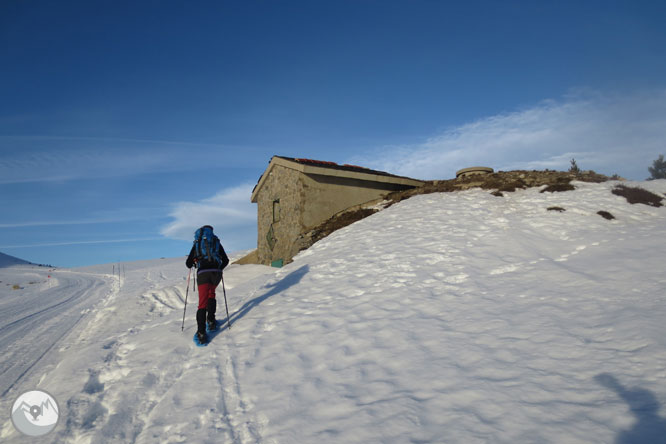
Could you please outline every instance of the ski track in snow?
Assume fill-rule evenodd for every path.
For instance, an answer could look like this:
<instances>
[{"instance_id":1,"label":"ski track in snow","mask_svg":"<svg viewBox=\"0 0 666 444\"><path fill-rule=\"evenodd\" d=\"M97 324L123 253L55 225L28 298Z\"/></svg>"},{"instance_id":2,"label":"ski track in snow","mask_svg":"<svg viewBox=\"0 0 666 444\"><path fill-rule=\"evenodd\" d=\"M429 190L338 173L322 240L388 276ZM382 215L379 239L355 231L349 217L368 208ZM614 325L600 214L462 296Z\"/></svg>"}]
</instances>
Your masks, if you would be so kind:
<instances>
[{"instance_id":1,"label":"ski track in snow","mask_svg":"<svg viewBox=\"0 0 666 444\"><path fill-rule=\"evenodd\" d=\"M38 365L44 365L41 360L59 341L73 330L81 319L108 289L103 286L108 282L103 279L65 271L52 271L32 266L22 266L9 269L1 269L2 280L12 280L14 272L30 278L31 285L39 285L39 291L35 293L28 293L27 297L19 299L22 295L21 290L6 295L0 302L0 342L3 346L3 359L0 365L0 392L2 397L7 396L15 386ZM57 286L57 292L48 290Z\"/></svg>"},{"instance_id":2,"label":"ski track in snow","mask_svg":"<svg viewBox=\"0 0 666 444\"><path fill-rule=\"evenodd\" d=\"M221 332L212 344L203 349L195 347L191 339L196 328L194 318L197 302L192 280L188 291L185 287L183 258L127 272L127 278L114 281L115 291L108 294L82 324L79 332L71 331L67 339L57 342L62 355L74 354L84 359L61 360L55 368L42 375L38 385L48 389L60 402L61 411L65 412L57 431L43 438L41 442L93 443L100 442L163 443L210 442L233 442L238 443L265 442L261 436L261 420L254 416L251 402L244 398L238 377L232 341L234 329ZM261 282L267 280L260 275L275 272L270 267L251 266L237 272L243 281L250 268L249 278L257 276ZM6 422L0 436L11 442L23 442ZM188 307L185 333L179 331L186 290L188 294ZM236 266L231 266L225 274L228 291L236 284L234 277ZM76 289L82 293L89 290L85 285ZM101 270L91 266L92 275ZM223 302L221 287L217 294Z\"/></svg>"},{"instance_id":3,"label":"ski track in snow","mask_svg":"<svg viewBox=\"0 0 666 444\"><path fill-rule=\"evenodd\" d=\"M663 442L666 436L665 402L666 354L663 262L666 255L666 209L630 204L609 192L613 184L577 184L577 191L550 194L531 189L496 197L482 190L416 196L331 235L299 255L293 263L279 270L258 266L232 266L224 273L232 328L224 328L207 348L194 347L196 293L186 287L184 258L131 263L120 282L107 279L108 265L78 270L71 276L91 276L71 284L79 291L105 296L48 351L50 365L40 374L36 365L9 393L39 386L57 396L63 416L55 432L36 442L90 443L119 442L127 443L462 442L516 443ZM3 323L50 316L48 310L39 315L0 305ZM0 432L3 442L23 442L7 421ZM638 184L660 193L666 192L666 180ZM225 317L221 285L218 291L218 319ZM186 330L181 333L182 308L187 294ZM595 213L609 210L617 219L609 222ZM561 213L545 210L552 205L567 209ZM0 343L8 347L17 339L8 337ZM89 286L104 281L107 287Z\"/></svg>"}]
</instances>

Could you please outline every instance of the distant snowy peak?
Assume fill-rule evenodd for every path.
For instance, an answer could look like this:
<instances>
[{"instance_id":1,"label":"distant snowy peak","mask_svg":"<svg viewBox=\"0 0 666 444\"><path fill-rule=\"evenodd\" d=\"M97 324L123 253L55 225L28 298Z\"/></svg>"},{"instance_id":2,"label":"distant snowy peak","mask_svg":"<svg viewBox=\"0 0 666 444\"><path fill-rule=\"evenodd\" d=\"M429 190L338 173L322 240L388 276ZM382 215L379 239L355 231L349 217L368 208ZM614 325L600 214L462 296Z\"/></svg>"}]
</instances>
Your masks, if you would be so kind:
<instances>
[{"instance_id":1,"label":"distant snowy peak","mask_svg":"<svg viewBox=\"0 0 666 444\"><path fill-rule=\"evenodd\" d=\"M0 252L0 267L6 267L16 265L25 265L32 264L29 262Z\"/></svg>"}]
</instances>

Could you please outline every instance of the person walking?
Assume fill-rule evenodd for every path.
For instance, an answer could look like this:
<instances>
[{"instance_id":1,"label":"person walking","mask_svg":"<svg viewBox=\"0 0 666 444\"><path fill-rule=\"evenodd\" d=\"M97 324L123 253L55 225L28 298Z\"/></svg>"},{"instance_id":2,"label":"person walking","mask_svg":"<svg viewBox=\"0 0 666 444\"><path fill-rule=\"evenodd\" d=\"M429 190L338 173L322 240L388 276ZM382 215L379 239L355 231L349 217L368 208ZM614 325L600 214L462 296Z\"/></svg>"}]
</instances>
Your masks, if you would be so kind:
<instances>
[{"instance_id":1,"label":"person walking","mask_svg":"<svg viewBox=\"0 0 666 444\"><path fill-rule=\"evenodd\" d=\"M229 264L229 259L217 236L213 233L213 226L205 225L196 230L192 248L186 261L186 266L191 269L194 265L197 269L199 301L196 317L197 323L197 337L200 343L205 344L208 339L206 333L206 323L208 323L208 329L213 330L217 328L215 316L217 303L215 291L222 278L222 270Z\"/></svg>"}]
</instances>

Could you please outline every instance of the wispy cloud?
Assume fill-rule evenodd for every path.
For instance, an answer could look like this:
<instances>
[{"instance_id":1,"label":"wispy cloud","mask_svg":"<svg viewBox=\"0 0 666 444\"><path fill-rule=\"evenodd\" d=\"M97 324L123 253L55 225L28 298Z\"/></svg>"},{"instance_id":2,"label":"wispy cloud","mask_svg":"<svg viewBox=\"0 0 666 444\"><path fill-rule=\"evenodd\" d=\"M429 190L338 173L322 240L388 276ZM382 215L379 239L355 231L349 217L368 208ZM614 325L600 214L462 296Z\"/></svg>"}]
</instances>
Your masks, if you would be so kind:
<instances>
[{"instance_id":1,"label":"wispy cloud","mask_svg":"<svg viewBox=\"0 0 666 444\"><path fill-rule=\"evenodd\" d=\"M126 176L160 170L174 170L188 167L187 158L181 158L172 150L164 150L158 154L152 150L137 151L122 149L111 150L94 147L87 149L55 148L48 150L41 150L33 146L29 151L16 150L0 160L0 184L38 182L62 182L75 179ZM9 145L11 151L11 144L3 141L3 145ZM194 162L189 166L194 167Z\"/></svg>"},{"instance_id":2,"label":"wispy cloud","mask_svg":"<svg viewBox=\"0 0 666 444\"><path fill-rule=\"evenodd\" d=\"M59 141L64 141L69 142L76 141L114 143L148 144L155 145L176 145L186 147L197 146L209 148L222 148L229 147L221 144L189 142L173 140L155 139L122 138L112 137L91 137L69 136L33 135L1 135L0 140L38 141L44 141L48 142Z\"/></svg>"},{"instance_id":3,"label":"wispy cloud","mask_svg":"<svg viewBox=\"0 0 666 444\"><path fill-rule=\"evenodd\" d=\"M20 248L45 247L66 246L77 245L98 244L121 243L155 241L163 241L164 237L150 237L146 238L110 239L104 240L74 241L52 242L17 245L6 245L0 246L1 249Z\"/></svg>"},{"instance_id":4,"label":"wispy cloud","mask_svg":"<svg viewBox=\"0 0 666 444\"><path fill-rule=\"evenodd\" d=\"M489 166L499 170L524 169L568 169L573 157L581 168L608 174L616 173L632 179L643 179L648 175L647 168L658 155L666 151L666 90L622 96L605 96L597 94L573 95L561 100L545 101L527 109L488 117L447 130L421 143L399 146L387 146L372 155L355 158L353 162L399 174L424 179L437 179L454 177L458 169L476 165Z\"/></svg>"},{"instance_id":5,"label":"wispy cloud","mask_svg":"<svg viewBox=\"0 0 666 444\"><path fill-rule=\"evenodd\" d=\"M197 202L179 202L174 204L170 216L174 220L161 229L161 234L167 237L184 240L192 240L194 231L203 225L209 224L213 226L218 234L225 237L225 233L242 232L242 237L247 237L249 232L253 236L256 232L256 207L249 201L254 184L244 184L235 187L224 189L213 196Z\"/></svg>"},{"instance_id":6,"label":"wispy cloud","mask_svg":"<svg viewBox=\"0 0 666 444\"><path fill-rule=\"evenodd\" d=\"M201 169L201 158L207 155L223 156L226 165L245 165L252 156L242 155L254 149L246 147L241 148L224 145L193 143L173 141L78 137L24 136L5 136L0 136L0 184L38 182L61 182L84 178L102 178L128 176L156 172L171 172Z\"/></svg>"},{"instance_id":7,"label":"wispy cloud","mask_svg":"<svg viewBox=\"0 0 666 444\"><path fill-rule=\"evenodd\" d=\"M91 217L79 219L68 219L58 220L54 219L32 220L0 223L0 228L16 228L31 227L54 226L88 225L133 222L160 219L165 212L165 208L159 207L142 207L140 208L116 208L106 211L98 211Z\"/></svg>"}]
</instances>

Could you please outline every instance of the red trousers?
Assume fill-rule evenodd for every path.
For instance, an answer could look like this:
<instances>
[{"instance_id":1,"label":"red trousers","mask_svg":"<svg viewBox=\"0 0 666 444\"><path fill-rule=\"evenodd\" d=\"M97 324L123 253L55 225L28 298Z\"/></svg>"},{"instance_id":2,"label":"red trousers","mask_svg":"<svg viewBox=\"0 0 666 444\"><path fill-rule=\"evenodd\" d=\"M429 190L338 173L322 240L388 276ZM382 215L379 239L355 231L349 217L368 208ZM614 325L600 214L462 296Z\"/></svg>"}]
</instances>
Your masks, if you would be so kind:
<instances>
[{"instance_id":1,"label":"red trousers","mask_svg":"<svg viewBox=\"0 0 666 444\"><path fill-rule=\"evenodd\" d=\"M217 285L212 283L198 284L199 302L198 309L206 309L208 306L208 299L215 299L215 292Z\"/></svg>"}]
</instances>

